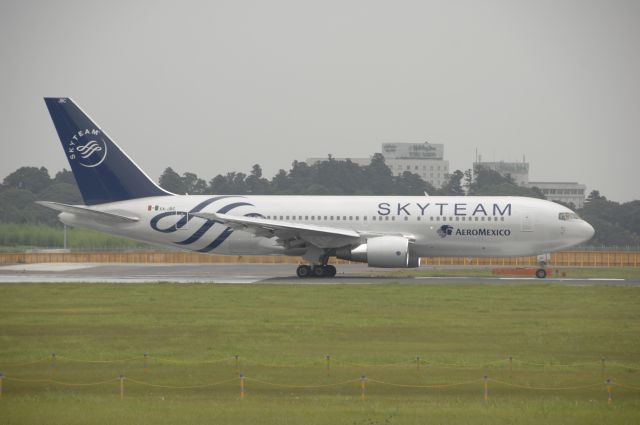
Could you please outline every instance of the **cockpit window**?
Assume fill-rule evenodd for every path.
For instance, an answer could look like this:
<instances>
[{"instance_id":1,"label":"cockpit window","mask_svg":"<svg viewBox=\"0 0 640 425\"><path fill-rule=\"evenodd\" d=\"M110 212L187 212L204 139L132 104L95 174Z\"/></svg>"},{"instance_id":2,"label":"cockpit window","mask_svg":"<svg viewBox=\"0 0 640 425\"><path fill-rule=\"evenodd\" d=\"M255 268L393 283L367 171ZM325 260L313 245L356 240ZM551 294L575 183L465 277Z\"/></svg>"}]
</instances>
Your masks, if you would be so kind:
<instances>
[{"instance_id":1,"label":"cockpit window","mask_svg":"<svg viewBox=\"0 0 640 425\"><path fill-rule=\"evenodd\" d=\"M572 212L560 212L559 215L559 220L564 221L572 220L576 219L580 219L580 218L576 213Z\"/></svg>"}]
</instances>

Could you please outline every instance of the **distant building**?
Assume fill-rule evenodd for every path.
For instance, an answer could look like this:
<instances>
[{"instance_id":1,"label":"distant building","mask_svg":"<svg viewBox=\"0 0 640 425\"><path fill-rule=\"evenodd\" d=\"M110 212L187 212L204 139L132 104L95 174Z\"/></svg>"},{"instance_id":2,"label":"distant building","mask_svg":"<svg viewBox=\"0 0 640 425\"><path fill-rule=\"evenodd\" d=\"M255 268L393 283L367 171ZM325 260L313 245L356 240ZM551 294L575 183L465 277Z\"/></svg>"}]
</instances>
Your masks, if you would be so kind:
<instances>
[{"instance_id":1,"label":"distant building","mask_svg":"<svg viewBox=\"0 0 640 425\"><path fill-rule=\"evenodd\" d=\"M449 162L444 159L444 144L422 143L382 143L382 153L385 158L385 162L389 167L394 175L401 175L406 171L420 175L422 179L439 189L448 179L449 175Z\"/></svg>"},{"instance_id":2,"label":"distant building","mask_svg":"<svg viewBox=\"0 0 640 425\"><path fill-rule=\"evenodd\" d=\"M574 182L529 182L526 187L538 187L549 201L559 201L565 203L573 203L578 210L584 206L586 189L585 185Z\"/></svg>"},{"instance_id":3,"label":"distant building","mask_svg":"<svg viewBox=\"0 0 640 425\"><path fill-rule=\"evenodd\" d=\"M506 162L502 161L494 162L481 162L481 160L473 163L474 175L478 166L480 166L486 169L490 169L497 172L503 176L510 176L516 184L523 186L527 185L529 181L529 162Z\"/></svg>"},{"instance_id":4,"label":"distant building","mask_svg":"<svg viewBox=\"0 0 640 425\"><path fill-rule=\"evenodd\" d=\"M443 160L444 148L444 144L431 144L427 142L423 143L382 143L382 153L386 160L391 159L430 160Z\"/></svg>"},{"instance_id":5,"label":"distant building","mask_svg":"<svg viewBox=\"0 0 640 425\"><path fill-rule=\"evenodd\" d=\"M417 174L425 181L433 185L434 187L439 188L448 180L449 174L449 162L444 159L444 144L422 143L382 143L382 153L385 159L385 162L395 176L401 175L406 171ZM333 158L336 160L344 160L349 159L353 162L361 166L370 165L370 158ZM310 165L327 160L327 158L309 158L305 161Z\"/></svg>"}]
</instances>

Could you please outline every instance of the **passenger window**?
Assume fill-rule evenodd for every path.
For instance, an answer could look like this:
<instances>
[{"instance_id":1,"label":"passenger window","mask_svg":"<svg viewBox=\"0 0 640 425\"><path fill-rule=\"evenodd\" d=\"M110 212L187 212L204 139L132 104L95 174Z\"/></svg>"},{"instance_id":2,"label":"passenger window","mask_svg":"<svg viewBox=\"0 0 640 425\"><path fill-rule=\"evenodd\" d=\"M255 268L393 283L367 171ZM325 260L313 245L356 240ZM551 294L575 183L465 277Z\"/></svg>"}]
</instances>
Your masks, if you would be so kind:
<instances>
[{"instance_id":1,"label":"passenger window","mask_svg":"<svg viewBox=\"0 0 640 425\"><path fill-rule=\"evenodd\" d=\"M385 219L387 222L389 220L389 216L386 216Z\"/></svg>"},{"instance_id":2,"label":"passenger window","mask_svg":"<svg viewBox=\"0 0 640 425\"><path fill-rule=\"evenodd\" d=\"M408 221L408 216L405 216L404 219L406 221Z\"/></svg>"}]
</instances>

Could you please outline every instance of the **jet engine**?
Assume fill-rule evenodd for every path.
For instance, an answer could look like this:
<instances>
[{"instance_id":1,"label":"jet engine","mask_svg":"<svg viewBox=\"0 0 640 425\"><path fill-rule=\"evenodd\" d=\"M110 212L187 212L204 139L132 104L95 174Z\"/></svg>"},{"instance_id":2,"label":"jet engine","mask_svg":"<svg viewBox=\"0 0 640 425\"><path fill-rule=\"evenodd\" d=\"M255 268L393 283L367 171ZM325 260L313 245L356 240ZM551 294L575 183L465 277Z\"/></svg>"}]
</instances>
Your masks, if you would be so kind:
<instances>
[{"instance_id":1,"label":"jet engine","mask_svg":"<svg viewBox=\"0 0 640 425\"><path fill-rule=\"evenodd\" d=\"M407 238L400 236L380 236L367 239L367 243L354 247L343 247L336 250L336 257L350 261L365 262L371 267L388 268L414 268L420 266L420 258L416 255L412 253L411 244Z\"/></svg>"}]
</instances>

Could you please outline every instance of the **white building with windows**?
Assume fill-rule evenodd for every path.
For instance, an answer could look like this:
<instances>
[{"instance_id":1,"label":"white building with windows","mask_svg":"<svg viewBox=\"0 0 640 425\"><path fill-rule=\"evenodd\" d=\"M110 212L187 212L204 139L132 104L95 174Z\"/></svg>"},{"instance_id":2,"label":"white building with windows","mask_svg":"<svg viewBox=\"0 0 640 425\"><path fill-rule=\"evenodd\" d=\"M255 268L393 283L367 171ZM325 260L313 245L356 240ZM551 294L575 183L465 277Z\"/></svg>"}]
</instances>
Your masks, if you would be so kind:
<instances>
[{"instance_id":1,"label":"white building with windows","mask_svg":"<svg viewBox=\"0 0 640 425\"><path fill-rule=\"evenodd\" d=\"M548 200L562 202L566 204L573 203L577 209L583 208L585 200L586 186L575 182L530 182L525 186L539 188Z\"/></svg>"},{"instance_id":2,"label":"white building with windows","mask_svg":"<svg viewBox=\"0 0 640 425\"><path fill-rule=\"evenodd\" d=\"M449 162L444 159L444 144L423 143L382 143L382 153L385 158L385 162L394 175L401 175L406 171L420 175L424 181L428 182L438 189L448 180L449 174Z\"/></svg>"},{"instance_id":3,"label":"white building with windows","mask_svg":"<svg viewBox=\"0 0 640 425\"><path fill-rule=\"evenodd\" d=\"M434 187L439 188L448 180L449 174L449 162L443 158L444 154L444 144L423 143L382 143L382 153L385 159L385 162L395 176L400 176L406 171L417 174L425 181L433 185ZM361 166L365 166L370 164L370 158L333 158L336 160L349 160ZM309 158L305 161L310 165L327 160L327 158Z\"/></svg>"},{"instance_id":4,"label":"white building with windows","mask_svg":"<svg viewBox=\"0 0 640 425\"><path fill-rule=\"evenodd\" d=\"M478 167L481 167L495 171L505 177L510 176L516 184L523 186L527 186L529 179L529 162L507 162L503 161L491 162L482 162L480 159L478 162L474 162L473 165L474 175Z\"/></svg>"}]
</instances>

